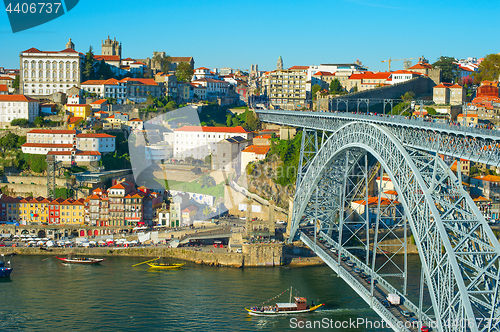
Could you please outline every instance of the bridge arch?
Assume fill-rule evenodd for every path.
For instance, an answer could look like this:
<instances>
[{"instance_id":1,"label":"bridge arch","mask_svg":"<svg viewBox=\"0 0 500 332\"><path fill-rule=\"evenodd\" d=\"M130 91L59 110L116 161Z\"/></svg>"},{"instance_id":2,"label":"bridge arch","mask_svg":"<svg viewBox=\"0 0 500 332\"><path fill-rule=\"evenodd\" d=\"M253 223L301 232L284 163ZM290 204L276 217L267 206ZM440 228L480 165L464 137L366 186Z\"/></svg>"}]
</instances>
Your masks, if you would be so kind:
<instances>
[{"instance_id":1,"label":"bridge arch","mask_svg":"<svg viewBox=\"0 0 500 332\"><path fill-rule=\"evenodd\" d=\"M500 270L500 245L480 212L455 176L441 158L423 151L405 147L401 143L388 129L376 124L364 122L351 122L342 126L325 141L309 163L296 188L291 226L291 240L298 229L305 211L311 204L312 196L328 169L337 158L347 151L366 150L377 159L389 176L398 193L417 246L423 270L433 307L438 330L443 331L455 331L466 330L450 326L449 322L467 322L496 317L500 317L499 292L498 282ZM499 329L500 323L498 319L488 326L484 324L470 327L470 331L495 331Z\"/></svg>"}]
</instances>

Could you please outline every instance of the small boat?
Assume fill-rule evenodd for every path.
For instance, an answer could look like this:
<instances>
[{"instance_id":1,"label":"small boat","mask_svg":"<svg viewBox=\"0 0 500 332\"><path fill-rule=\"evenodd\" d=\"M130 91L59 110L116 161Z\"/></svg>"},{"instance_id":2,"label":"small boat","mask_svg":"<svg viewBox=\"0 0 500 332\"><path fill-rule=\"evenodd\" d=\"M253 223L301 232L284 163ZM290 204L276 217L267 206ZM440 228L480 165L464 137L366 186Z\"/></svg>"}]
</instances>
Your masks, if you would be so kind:
<instances>
[{"instance_id":1,"label":"small boat","mask_svg":"<svg viewBox=\"0 0 500 332\"><path fill-rule=\"evenodd\" d=\"M12 270L11 265L9 260L6 264L5 261L0 261L0 278L5 278L10 277ZM1 256L5 259L5 257L3 253ZM4 266L8 263L9 267Z\"/></svg>"},{"instance_id":2,"label":"small boat","mask_svg":"<svg viewBox=\"0 0 500 332\"><path fill-rule=\"evenodd\" d=\"M66 263L79 264L97 264L105 260L106 259L90 258L77 258L73 257L63 258L56 256L56 258Z\"/></svg>"},{"instance_id":3,"label":"small boat","mask_svg":"<svg viewBox=\"0 0 500 332\"><path fill-rule=\"evenodd\" d=\"M173 269L182 267L186 263L145 263L148 265L152 268L157 269Z\"/></svg>"},{"instance_id":4,"label":"small boat","mask_svg":"<svg viewBox=\"0 0 500 332\"><path fill-rule=\"evenodd\" d=\"M295 314L311 312L325 305L323 304L314 305L312 302L311 306L307 305L307 299L304 297L294 297L294 302L292 302L292 288L290 288L290 301L287 303L276 303L275 306L269 306L253 307L249 309L245 308L248 314L258 316L267 316L285 314Z\"/></svg>"}]
</instances>

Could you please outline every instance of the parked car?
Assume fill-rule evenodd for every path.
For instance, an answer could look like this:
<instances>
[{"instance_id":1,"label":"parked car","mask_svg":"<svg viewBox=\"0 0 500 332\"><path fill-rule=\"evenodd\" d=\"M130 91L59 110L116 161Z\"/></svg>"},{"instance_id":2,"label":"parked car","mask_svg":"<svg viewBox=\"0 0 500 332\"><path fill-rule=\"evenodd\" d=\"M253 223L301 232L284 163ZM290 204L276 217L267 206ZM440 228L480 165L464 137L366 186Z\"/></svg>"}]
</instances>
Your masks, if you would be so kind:
<instances>
[{"instance_id":1,"label":"parked car","mask_svg":"<svg viewBox=\"0 0 500 332\"><path fill-rule=\"evenodd\" d=\"M356 264L351 261L347 261L346 264L347 266L352 267Z\"/></svg>"},{"instance_id":2,"label":"parked car","mask_svg":"<svg viewBox=\"0 0 500 332\"><path fill-rule=\"evenodd\" d=\"M382 300L381 302L384 307L389 308L391 307L390 303L386 300Z\"/></svg>"},{"instance_id":3,"label":"parked car","mask_svg":"<svg viewBox=\"0 0 500 332\"><path fill-rule=\"evenodd\" d=\"M356 269L355 267L354 272L359 274L360 272L361 274L361 269L357 268Z\"/></svg>"}]
</instances>

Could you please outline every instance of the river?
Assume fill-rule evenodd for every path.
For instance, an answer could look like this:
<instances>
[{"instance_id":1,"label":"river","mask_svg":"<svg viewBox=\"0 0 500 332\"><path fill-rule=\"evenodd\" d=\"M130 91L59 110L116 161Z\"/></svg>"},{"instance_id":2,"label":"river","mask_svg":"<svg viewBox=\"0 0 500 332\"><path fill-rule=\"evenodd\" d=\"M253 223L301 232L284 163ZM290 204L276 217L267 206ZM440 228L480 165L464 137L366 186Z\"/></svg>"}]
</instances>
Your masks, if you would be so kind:
<instances>
[{"instance_id":1,"label":"river","mask_svg":"<svg viewBox=\"0 0 500 332\"><path fill-rule=\"evenodd\" d=\"M108 257L101 265L91 266L67 265L50 256L10 256L14 270L10 278L0 280L0 331L210 331L295 331L300 324L322 324L362 319L374 322L382 320L351 289L326 266L299 268L278 267L272 268L232 268L204 266L188 263L180 270L164 271L154 271L143 265L133 268L132 265L145 260L141 258ZM325 307L313 313L296 316L297 321L290 321L290 316L260 317L249 316L243 308L258 305L291 287L299 291L299 295L319 303L325 303ZM386 328L333 328L334 331L390 331ZM289 292L268 303L288 302ZM418 265L418 256L410 258L410 266ZM304 329L310 331L324 329Z\"/></svg>"}]
</instances>

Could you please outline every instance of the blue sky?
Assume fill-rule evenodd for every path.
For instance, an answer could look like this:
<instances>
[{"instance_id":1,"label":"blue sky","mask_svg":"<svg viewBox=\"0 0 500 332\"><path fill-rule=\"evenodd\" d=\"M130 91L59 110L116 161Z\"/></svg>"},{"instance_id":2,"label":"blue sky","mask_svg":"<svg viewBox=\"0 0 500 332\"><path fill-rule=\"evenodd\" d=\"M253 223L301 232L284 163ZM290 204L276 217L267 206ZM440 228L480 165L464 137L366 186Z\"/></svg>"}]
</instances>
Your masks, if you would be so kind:
<instances>
[{"instance_id":1,"label":"blue sky","mask_svg":"<svg viewBox=\"0 0 500 332\"><path fill-rule=\"evenodd\" d=\"M461 58L472 56L479 57L500 52L498 45L500 27L497 23L500 1L474 1L427 0L419 1L389 0L263 1L238 1L196 0L186 1L158 0L138 1L120 0L81 0L75 8L61 17L35 28L13 34L5 12L0 13L0 67L19 68L19 52L34 47L44 50L62 50L71 36L78 52L86 52L92 44L95 54L100 54L101 40L110 35L123 43L122 56L136 58L152 57L152 51L163 51L172 56L193 56L197 66L249 69L252 63L258 63L261 70L275 69L277 58L282 55L285 66L352 62L359 58L371 70L387 70L387 64L380 61L385 59L416 58L423 55L433 63L441 54ZM403 62L393 62L392 69L402 69Z\"/></svg>"}]
</instances>

